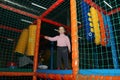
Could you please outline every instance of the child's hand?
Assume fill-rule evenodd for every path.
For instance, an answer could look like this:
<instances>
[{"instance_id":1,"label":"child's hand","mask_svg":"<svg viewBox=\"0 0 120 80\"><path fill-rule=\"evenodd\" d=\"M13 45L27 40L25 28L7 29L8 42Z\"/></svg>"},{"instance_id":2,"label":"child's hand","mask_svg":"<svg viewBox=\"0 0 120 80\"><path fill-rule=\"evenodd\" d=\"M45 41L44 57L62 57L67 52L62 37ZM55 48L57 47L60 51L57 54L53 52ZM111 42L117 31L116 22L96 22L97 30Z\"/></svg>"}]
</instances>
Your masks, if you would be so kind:
<instances>
[{"instance_id":1,"label":"child's hand","mask_svg":"<svg viewBox=\"0 0 120 80\"><path fill-rule=\"evenodd\" d=\"M71 53L71 50L69 50L69 53Z\"/></svg>"},{"instance_id":2,"label":"child's hand","mask_svg":"<svg viewBox=\"0 0 120 80\"><path fill-rule=\"evenodd\" d=\"M44 36L45 39L48 39L48 36Z\"/></svg>"}]
</instances>

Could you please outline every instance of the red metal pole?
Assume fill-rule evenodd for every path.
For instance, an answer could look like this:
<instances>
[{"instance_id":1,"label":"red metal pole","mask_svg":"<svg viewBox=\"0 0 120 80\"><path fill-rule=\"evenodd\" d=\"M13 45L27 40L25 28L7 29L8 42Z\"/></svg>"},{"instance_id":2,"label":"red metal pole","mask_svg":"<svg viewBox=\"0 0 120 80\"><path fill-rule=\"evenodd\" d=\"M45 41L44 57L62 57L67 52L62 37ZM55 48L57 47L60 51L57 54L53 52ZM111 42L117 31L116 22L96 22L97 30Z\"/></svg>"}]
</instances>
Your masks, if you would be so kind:
<instances>
[{"instance_id":1,"label":"red metal pole","mask_svg":"<svg viewBox=\"0 0 120 80\"><path fill-rule=\"evenodd\" d=\"M48 14L58 6L65 0L58 0L51 6L49 6L51 7L47 9L40 17L42 18L46 16Z\"/></svg>"},{"instance_id":2,"label":"red metal pole","mask_svg":"<svg viewBox=\"0 0 120 80\"><path fill-rule=\"evenodd\" d=\"M57 22L44 18L43 17L42 21L52 24L57 26L61 26L65 27L65 28L69 33L70 31L70 27Z\"/></svg>"},{"instance_id":3,"label":"red metal pole","mask_svg":"<svg viewBox=\"0 0 120 80\"><path fill-rule=\"evenodd\" d=\"M117 8L108 12L107 11L107 15L111 15L116 13L119 12L120 12L120 7Z\"/></svg>"},{"instance_id":4,"label":"red metal pole","mask_svg":"<svg viewBox=\"0 0 120 80\"><path fill-rule=\"evenodd\" d=\"M7 30L18 32L19 32L23 31L15 28L14 28L2 25L0 25L0 28Z\"/></svg>"},{"instance_id":5,"label":"red metal pole","mask_svg":"<svg viewBox=\"0 0 120 80\"><path fill-rule=\"evenodd\" d=\"M33 76L33 80L37 80L36 71L37 71L38 63L38 58L39 46L40 33L41 24L41 20L39 19L37 19L37 24L36 35L36 39L35 48L34 59L34 63L33 72L36 74Z\"/></svg>"},{"instance_id":6,"label":"red metal pole","mask_svg":"<svg viewBox=\"0 0 120 80\"><path fill-rule=\"evenodd\" d=\"M0 3L0 7L3 7L1 8L6 9L17 13L20 14L33 18L37 19L39 17L37 16L26 12L12 7L4 4Z\"/></svg>"}]
</instances>

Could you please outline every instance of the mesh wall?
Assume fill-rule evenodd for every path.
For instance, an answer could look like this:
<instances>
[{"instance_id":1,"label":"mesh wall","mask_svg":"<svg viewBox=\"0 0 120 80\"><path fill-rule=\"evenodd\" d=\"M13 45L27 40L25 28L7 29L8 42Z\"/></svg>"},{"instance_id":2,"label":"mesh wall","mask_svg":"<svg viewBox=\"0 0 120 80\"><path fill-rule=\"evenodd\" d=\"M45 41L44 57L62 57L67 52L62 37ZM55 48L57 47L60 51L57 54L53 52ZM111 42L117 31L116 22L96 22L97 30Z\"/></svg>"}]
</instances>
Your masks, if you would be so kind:
<instances>
[{"instance_id":1,"label":"mesh wall","mask_svg":"<svg viewBox=\"0 0 120 80\"><path fill-rule=\"evenodd\" d=\"M23 22L22 20L34 21L34 19L32 19L32 18L21 15L8 10L6 10L0 7L0 71L24 71L22 72L27 71L32 71L32 64L29 65L29 60L28 63L20 67L19 68L19 64L21 60L22 59L26 59L26 58L32 60L33 62L33 57L27 56L25 54L25 52L21 54L22 53L16 52L15 51L16 47L20 38L20 36L22 33L24 29L28 29L30 25L30 23ZM24 40L23 43L22 41L23 45L21 45L21 49L24 44ZM27 57L25 58L24 58L25 55ZM11 65L13 64L14 66Z\"/></svg>"},{"instance_id":2,"label":"mesh wall","mask_svg":"<svg viewBox=\"0 0 120 80\"><path fill-rule=\"evenodd\" d=\"M25 44L28 45L28 43L24 43L19 44L21 46L17 46L19 42L19 41L24 39L19 39L23 37L24 37L25 39L26 31L24 34L24 30L27 29L29 29L30 24L36 20L30 16L26 15L24 15L24 11L33 15L38 16L39 16L44 12L53 4L57 1L55 0L50 1L38 0L34 1L34 0L29 1L25 0L24 1L14 0L1 0L0 3L1 3L0 12L0 44L0 70L3 71L19 71L26 72L32 71L33 65L33 56L30 56L26 55L28 46L25 47L25 46ZM23 48L24 46L25 48L24 50L24 52L19 52L20 48ZM23 14L18 13L20 9ZM19 50L16 51L16 47L19 47ZM38 5L43 6L42 8L35 5ZM11 8L15 8L15 10L10 9ZM15 66L10 66L13 64ZM53 34L55 33L51 33L49 34ZM29 31L28 35L30 33ZM46 30L45 32L47 32ZM22 35L23 32L23 36ZM8 9L9 8L9 11ZM17 9L19 10L16 10Z\"/></svg>"},{"instance_id":3,"label":"mesh wall","mask_svg":"<svg viewBox=\"0 0 120 80\"><path fill-rule=\"evenodd\" d=\"M47 1L43 0L29 0L31 1L25 0L21 1L17 0L1 0L0 3L0 72L33 72L33 59L34 55L26 55L31 53L27 53L33 50L30 50L34 48L34 47L28 50L29 46L29 41L32 39L28 36L32 33L32 28L31 31L29 29L33 21L34 22L36 20L34 16L38 17L39 16L47 10L50 6L54 4L57 0L51 0ZM54 58L52 63L54 63L53 66L54 69L56 69L56 43L54 43L52 46L51 43L53 42L50 42L46 41L42 38L41 37L38 59L38 65L42 63L43 65L47 65L49 70L50 69L51 69L50 55L51 49L51 45L52 47L53 45L54 51L53 58ZM67 0L65 1L45 17L65 25L70 25L69 18L67 20L67 17L69 17L69 0ZM41 28L41 35L45 35L53 37L54 36L58 35L58 32L54 30L59 28L56 25L43 22L42 21ZM17 80L21 79L30 80L33 78L29 77L22 76L16 77L11 77L5 76L7 77L0 77L0 79L5 80ZM43 6L45 9L35 6L34 4ZM41 59L42 58L45 60L41 61ZM65 15L63 14L67 14L67 16ZM59 13L57 12L62 11ZM64 8L65 10L62 9ZM25 13L30 13L28 14ZM31 14L31 16L29 15L30 14ZM20 9L20 13L19 11Z\"/></svg>"},{"instance_id":4,"label":"mesh wall","mask_svg":"<svg viewBox=\"0 0 120 80\"><path fill-rule=\"evenodd\" d=\"M100 26L102 22L98 18L98 26L97 26L100 31L100 33L96 33L100 35L100 39L97 39L101 42L98 44L96 44L95 39L98 38L96 35L95 31L93 31L90 29L93 28L96 30L94 26L94 25L91 27L90 24L91 23L93 24L93 22L89 20L93 16L89 16L88 13L89 12L90 14L90 9L91 7L89 2L89 4L87 3L83 0L77 0L77 18L80 23L82 24L78 23L79 29L78 36L79 34L79 57L80 63L79 65L80 69L110 69L119 68L120 64L119 65L120 57L119 59L120 47L120 42L119 38L120 28L118 27L120 24L120 12L117 12L113 14L109 15L104 13L105 12L99 11L97 10L99 10L98 6L96 10L102 14L103 24L105 31L104 33L101 31ZM107 3L113 7L111 9L107 4L106 5L104 1L98 0L94 0L91 2L93 2L97 5L102 9L103 9L107 12L111 11L118 8L120 6L116 0L110 1L111 0L106 0ZM102 33L105 34L106 38L105 39L106 41L106 45L103 45L101 44L102 40ZM105 16L108 16L108 18L103 17ZM97 20L97 17L94 19ZM105 27L108 26L107 28Z\"/></svg>"}]
</instances>

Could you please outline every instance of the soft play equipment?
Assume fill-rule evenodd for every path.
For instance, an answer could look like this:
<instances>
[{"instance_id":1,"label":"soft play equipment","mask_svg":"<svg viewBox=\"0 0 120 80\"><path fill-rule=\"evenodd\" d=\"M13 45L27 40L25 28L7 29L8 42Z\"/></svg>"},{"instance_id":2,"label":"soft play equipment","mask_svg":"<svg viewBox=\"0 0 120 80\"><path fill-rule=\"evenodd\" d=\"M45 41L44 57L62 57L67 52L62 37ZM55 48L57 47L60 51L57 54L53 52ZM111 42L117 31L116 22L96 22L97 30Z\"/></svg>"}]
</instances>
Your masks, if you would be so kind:
<instances>
[{"instance_id":1,"label":"soft play equipment","mask_svg":"<svg viewBox=\"0 0 120 80\"><path fill-rule=\"evenodd\" d=\"M92 26L90 26L94 28L93 29L92 31L94 32L95 40L96 45L99 45L100 43L101 38L100 35L100 30L98 20L99 22L98 17L97 10L93 7L91 7L90 10L90 15L88 16L91 16L91 22Z\"/></svg>"},{"instance_id":2,"label":"soft play equipment","mask_svg":"<svg viewBox=\"0 0 120 80\"><path fill-rule=\"evenodd\" d=\"M26 48L28 40L28 29L23 29L23 30L19 38L18 42L16 46L15 51L16 52L23 54L25 53Z\"/></svg>"},{"instance_id":3,"label":"soft play equipment","mask_svg":"<svg viewBox=\"0 0 120 80\"><path fill-rule=\"evenodd\" d=\"M22 67L28 64L33 64L33 62L29 57L25 56L21 57L19 57L19 67Z\"/></svg>"},{"instance_id":4,"label":"soft play equipment","mask_svg":"<svg viewBox=\"0 0 120 80\"><path fill-rule=\"evenodd\" d=\"M33 56L34 54L34 52L35 48L34 50L35 46L36 34L36 25L30 25L29 28L29 35L28 42L26 55L29 56Z\"/></svg>"},{"instance_id":5,"label":"soft play equipment","mask_svg":"<svg viewBox=\"0 0 120 80\"><path fill-rule=\"evenodd\" d=\"M91 15L89 11L88 14L89 18L88 19L90 23L89 22L90 30L90 31L94 33L94 30L92 22Z\"/></svg>"},{"instance_id":6,"label":"soft play equipment","mask_svg":"<svg viewBox=\"0 0 120 80\"><path fill-rule=\"evenodd\" d=\"M117 52L116 48L115 39L113 32L114 31L112 27L113 27L111 23L110 18L107 14L106 16L108 25L108 28L110 32L110 41L111 45L112 55L113 60L114 68L117 69L119 68L118 61L117 53L116 50Z\"/></svg>"},{"instance_id":7,"label":"soft play equipment","mask_svg":"<svg viewBox=\"0 0 120 80\"><path fill-rule=\"evenodd\" d=\"M110 32L108 27L108 23L107 16L103 14L102 13L104 21L104 25L106 32L106 37L107 45L105 46L110 47L111 43L110 42Z\"/></svg>"},{"instance_id":8,"label":"soft play equipment","mask_svg":"<svg viewBox=\"0 0 120 80\"><path fill-rule=\"evenodd\" d=\"M98 15L99 23L100 28L101 40L100 42L102 46L106 46L107 43L106 38L106 32L104 26L104 21L102 15L102 13L98 11L97 10Z\"/></svg>"},{"instance_id":9,"label":"soft play equipment","mask_svg":"<svg viewBox=\"0 0 120 80\"><path fill-rule=\"evenodd\" d=\"M87 4L83 1L81 3L82 14L83 20L82 18L85 28L84 26L85 30L86 38L88 41L92 41L94 37L93 32L91 32L89 24L91 23L88 21L88 17L89 18L87 14L88 14L89 10L89 5Z\"/></svg>"}]
</instances>

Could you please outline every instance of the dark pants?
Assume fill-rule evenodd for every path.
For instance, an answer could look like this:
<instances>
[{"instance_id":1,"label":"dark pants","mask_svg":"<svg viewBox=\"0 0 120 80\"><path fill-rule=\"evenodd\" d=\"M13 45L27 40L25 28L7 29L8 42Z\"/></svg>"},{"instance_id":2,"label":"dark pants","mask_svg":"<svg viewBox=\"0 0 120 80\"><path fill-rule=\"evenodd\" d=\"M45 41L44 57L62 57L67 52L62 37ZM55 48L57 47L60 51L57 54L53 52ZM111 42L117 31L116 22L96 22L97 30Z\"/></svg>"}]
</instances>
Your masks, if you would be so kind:
<instances>
[{"instance_id":1,"label":"dark pants","mask_svg":"<svg viewBox=\"0 0 120 80\"><path fill-rule=\"evenodd\" d=\"M68 68L69 67L68 62L68 48L66 47L57 47L57 67L60 68L62 67L62 58L64 63L64 68Z\"/></svg>"}]
</instances>

